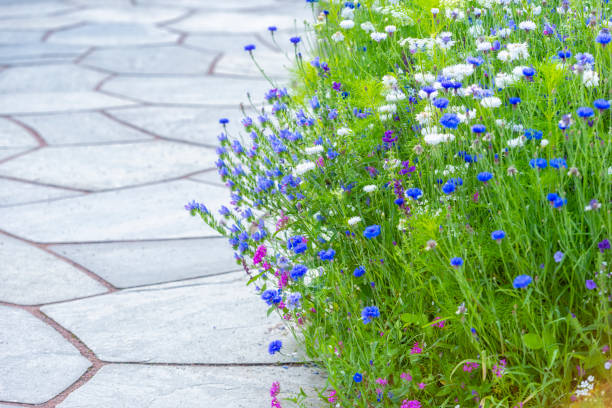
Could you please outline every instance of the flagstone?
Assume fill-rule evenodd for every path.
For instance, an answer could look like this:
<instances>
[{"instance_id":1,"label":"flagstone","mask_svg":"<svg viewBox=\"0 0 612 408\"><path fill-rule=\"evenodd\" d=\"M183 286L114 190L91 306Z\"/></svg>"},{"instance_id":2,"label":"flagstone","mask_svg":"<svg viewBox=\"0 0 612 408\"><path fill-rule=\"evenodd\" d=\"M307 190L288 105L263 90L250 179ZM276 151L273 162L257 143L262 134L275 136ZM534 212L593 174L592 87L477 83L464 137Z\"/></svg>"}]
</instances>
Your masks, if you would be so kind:
<instances>
[{"instance_id":1,"label":"flagstone","mask_svg":"<svg viewBox=\"0 0 612 408\"><path fill-rule=\"evenodd\" d=\"M54 199L81 195L81 193L62 189L49 187L33 184L0 178L0 207L23 204L31 202L42 201Z\"/></svg>"},{"instance_id":2,"label":"flagstone","mask_svg":"<svg viewBox=\"0 0 612 408\"><path fill-rule=\"evenodd\" d=\"M29 305L48 303L103 293L107 291L106 287L88 276L82 271L53 255L31 245L9 237L0 233L0 282L0 300L16 304Z\"/></svg>"},{"instance_id":3,"label":"flagstone","mask_svg":"<svg viewBox=\"0 0 612 408\"><path fill-rule=\"evenodd\" d=\"M160 239L219 236L219 233L204 224L202 220L190 216L184 208L185 204L194 199L202 201L214 212L222 205L227 203L228 193L225 188L211 186L188 180L181 180L172 182L86 195L84 196L47 202L4 208L0 220L0 229L35 242L73 242Z\"/></svg>"},{"instance_id":4,"label":"flagstone","mask_svg":"<svg viewBox=\"0 0 612 408\"><path fill-rule=\"evenodd\" d=\"M269 388L274 381L281 381L281 391L278 397L283 403L283 407L297 407L293 403L285 402L285 398L296 396L302 387L309 398L306 402L307 407L323 406L315 401L316 391L324 386L325 380L316 368L302 367L168 367L137 365L108 365L101 369L92 380L77 390L57 407L62 408L106 408L110 406L117 408L186 408L215 407L248 408L270 408Z\"/></svg>"},{"instance_id":5,"label":"flagstone","mask_svg":"<svg viewBox=\"0 0 612 408\"><path fill-rule=\"evenodd\" d=\"M105 143L152 140L152 136L146 134L119 123L97 112L78 112L74 113L61 113L50 115L31 115L18 117L19 120L29 125L43 135L46 142L51 145Z\"/></svg>"},{"instance_id":6,"label":"flagstone","mask_svg":"<svg viewBox=\"0 0 612 408\"><path fill-rule=\"evenodd\" d=\"M133 108L109 111L112 115L135 126L165 137L197 143L214 147L220 145L216 136L223 132L223 128L218 121L222 118L227 118L231 121L227 125L227 132L234 137L244 129L239 119L243 116L238 107L203 107L199 108L183 107L135 107ZM256 118L256 111L246 107L246 113Z\"/></svg>"},{"instance_id":7,"label":"flagstone","mask_svg":"<svg viewBox=\"0 0 612 408\"><path fill-rule=\"evenodd\" d=\"M185 45L202 50L210 50L228 53L237 53L244 52L244 46L248 44L252 44L256 46L256 52L263 50L273 51L277 50L276 46L272 43L268 33L260 33L266 41L266 43L262 42L255 34L212 33L198 34L196 33L188 35L184 43Z\"/></svg>"},{"instance_id":8,"label":"flagstone","mask_svg":"<svg viewBox=\"0 0 612 408\"><path fill-rule=\"evenodd\" d=\"M15 147L35 147L39 145L33 136L20 126L9 120L4 118L0 118L0 148Z\"/></svg>"},{"instance_id":9,"label":"flagstone","mask_svg":"<svg viewBox=\"0 0 612 408\"><path fill-rule=\"evenodd\" d=\"M19 0L15 0L11 1L3 1L0 10L0 18L10 18L29 17L35 15L42 15L62 12L64 11L68 11L75 8L74 6L58 1L37 1L31 0L27 1Z\"/></svg>"},{"instance_id":10,"label":"flagstone","mask_svg":"<svg viewBox=\"0 0 612 408\"><path fill-rule=\"evenodd\" d=\"M53 33L47 41L51 43L76 44L85 44L91 46L135 46L151 44L175 43L179 35L156 27L152 25L142 24L120 23L99 23L93 24L81 25Z\"/></svg>"},{"instance_id":11,"label":"flagstone","mask_svg":"<svg viewBox=\"0 0 612 408\"><path fill-rule=\"evenodd\" d=\"M224 186L225 184L216 170L205 172L189 177L192 179L207 183L213 184L221 186Z\"/></svg>"},{"instance_id":12,"label":"flagstone","mask_svg":"<svg viewBox=\"0 0 612 408\"><path fill-rule=\"evenodd\" d=\"M21 147L19 148L0 148L0 161L24 152L32 148L25 148Z\"/></svg>"},{"instance_id":13,"label":"flagstone","mask_svg":"<svg viewBox=\"0 0 612 408\"><path fill-rule=\"evenodd\" d=\"M42 311L78 337L102 360L114 362L203 363L211 364L230 363L273 363L281 361L299 361L304 358L297 351L297 345L290 332L276 315L266 316L267 304L256 295L253 286L247 286L244 271L207 278L125 290L107 295L42 307ZM281 340L283 344L283 354L269 355L268 346L272 340Z\"/></svg>"},{"instance_id":14,"label":"flagstone","mask_svg":"<svg viewBox=\"0 0 612 408\"><path fill-rule=\"evenodd\" d=\"M0 390L0 400L8 402L16 402L34 404L39 404L45 402L54 397L76 381L87 369L91 364L69 343L56 331L33 316L27 311L10 307L0 306L0 372L1 383Z\"/></svg>"},{"instance_id":15,"label":"flagstone","mask_svg":"<svg viewBox=\"0 0 612 408\"><path fill-rule=\"evenodd\" d=\"M261 102L265 93L271 86L267 81L260 79L254 79L220 78L211 76L197 78L189 77L176 78L168 77L120 77L114 78L105 83L102 89L106 90L115 94L131 97L151 103L170 104L182 104L215 106L220 105L236 105L247 100L247 92L249 92L255 102Z\"/></svg>"},{"instance_id":16,"label":"flagstone","mask_svg":"<svg viewBox=\"0 0 612 408\"><path fill-rule=\"evenodd\" d=\"M122 107L135 105L134 102L96 92L81 91L82 92L34 92L4 93L0 99L0 114L14 115L47 113L69 111L78 111Z\"/></svg>"},{"instance_id":17,"label":"flagstone","mask_svg":"<svg viewBox=\"0 0 612 408\"><path fill-rule=\"evenodd\" d=\"M70 64L60 64L58 65L26 66L10 68L0 72L0 90L3 94L3 98L13 93L25 93L34 92L38 93L49 92L57 92L66 93L78 91L92 91L97 84L108 75Z\"/></svg>"},{"instance_id":18,"label":"flagstone","mask_svg":"<svg viewBox=\"0 0 612 408\"><path fill-rule=\"evenodd\" d=\"M158 23L175 19L186 14L186 10L177 8L165 7L131 6L130 4L109 6L106 0L103 3L91 2L90 5L97 5L102 4L102 7L90 7L72 12L69 15L74 18L84 21L96 23L126 23L135 24Z\"/></svg>"},{"instance_id":19,"label":"flagstone","mask_svg":"<svg viewBox=\"0 0 612 408\"><path fill-rule=\"evenodd\" d=\"M165 141L80 146L68 146L46 147L19 158L0 165L0 175L9 176L26 180L60 186L90 190L102 190L142 184L180 177L197 171L213 168L216 155L211 149Z\"/></svg>"},{"instance_id":20,"label":"flagstone","mask_svg":"<svg viewBox=\"0 0 612 408\"><path fill-rule=\"evenodd\" d=\"M13 45L8 45L0 46L0 62L5 64L46 62L62 60L66 62L71 62L77 57L87 51L88 47L79 45L66 45L58 44L36 43L27 44L20 43Z\"/></svg>"},{"instance_id":21,"label":"flagstone","mask_svg":"<svg viewBox=\"0 0 612 408\"><path fill-rule=\"evenodd\" d=\"M214 74L222 74L253 77L259 78L263 75L257 66L258 64L266 75L271 78L288 78L292 62L286 58L284 54L258 50L254 51L255 63L248 53L243 51L240 53L224 54L215 66Z\"/></svg>"},{"instance_id":22,"label":"flagstone","mask_svg":"<svg viewBox=\"0 0 612 408\"><path fill-rule=\"evenodd\" d=\"M43 37L46 31L42 30L17 30L6 29L4 30L0 30L0 44L15 44L38 43Z\"/></svg>"},{"instance_id":23,"label":"flagstone","mask_svg":"<svg viewBox=\"0 0 612 408\"><path fill-rule=\"evenodd\" d=\"M221 2L203 2L200 0L136 0L137 4L160 5L178 7L185 7L203 9L209 10L210 9L235 10L243 9L264 8L278 5L278 2L274 0L259 0L255 2L246 0L225 0ZM228 31L228 26L227 28L223 31Z\"/></svg>"},{"instance_id":24,"label":"flagstone","mask_svg":"<svg viewBox=\"0 0 612 408\"><path fill-rule=\"evenodd\" d=\"M197 51L173 45L165 46L144 47L136 49L123 48L119 49L103 49L94 51L83 60L82 64L104 69L116 73L141 74L198 74L205 75L208 71L211 64L218 54L214 52Z\"/></svg>"},{"instance_id":25,"label":"flagstone","mask_svg":"<svg viewBox=\"0 0 612 408\"><path fill-rule=\"evenodd\" d=\"M269 26L275 26L280 30L287 30L296 26L295 17L289 14L285 15L271 14L247 12L236 12L215 11L211 12L201 12L179 21L171 25L172 28L184 31L197 33L214 32L223 32L228 31L228 22L231 22L231 32L236 33L265 32ZM301 28L303 24L298 20L297 26Z\"/></svg>"},{"instance_id":26,"label":"flagstone","mask_svg":"<svg viewBox=\"0 0 612 408\"><path fill-rule=\"evenodd\" d=\"M225 238L208 238L202 239L151 241L92 244L74 244L51 246L54 252L61 254L87 268L115 286L121 288L143 285L148 285L224 273L241 269L236 263L232 249ZM193 222L200 222L196 218Z\"/></svg>"}]
</instances>

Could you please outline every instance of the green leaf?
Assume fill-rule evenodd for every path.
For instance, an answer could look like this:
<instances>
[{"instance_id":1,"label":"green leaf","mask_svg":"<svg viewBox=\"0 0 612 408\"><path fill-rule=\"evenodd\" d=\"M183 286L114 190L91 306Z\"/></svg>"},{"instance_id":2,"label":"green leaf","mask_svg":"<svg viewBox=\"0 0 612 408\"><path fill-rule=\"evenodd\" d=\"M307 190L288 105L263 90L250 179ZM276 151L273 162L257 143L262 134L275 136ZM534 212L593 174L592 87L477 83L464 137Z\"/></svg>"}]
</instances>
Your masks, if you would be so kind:
<instances>
[{"instance_id":1,"label":"green leaf","mask_svg":"<svg viewBox=\"0 0 612 408\"><path fill-rule=\"evenodd\" d=\"M526 347L532 349L539 349L543 347L543 343L541 337L538 335L534 333L528 333L523 336L523 341Z\"/></svg>"},{"instance_id":2,"label":"green leaf","mask_svg":"<svg viewBox=\"0 0 612 408\"><path fill-rule=\"evenodd\" d=\"M415 324L417 325L421 325L425 323L427 321L425 316L422 314L403 313L400 317L401 320L407 325Z\"/></svg>"}]
</instances>

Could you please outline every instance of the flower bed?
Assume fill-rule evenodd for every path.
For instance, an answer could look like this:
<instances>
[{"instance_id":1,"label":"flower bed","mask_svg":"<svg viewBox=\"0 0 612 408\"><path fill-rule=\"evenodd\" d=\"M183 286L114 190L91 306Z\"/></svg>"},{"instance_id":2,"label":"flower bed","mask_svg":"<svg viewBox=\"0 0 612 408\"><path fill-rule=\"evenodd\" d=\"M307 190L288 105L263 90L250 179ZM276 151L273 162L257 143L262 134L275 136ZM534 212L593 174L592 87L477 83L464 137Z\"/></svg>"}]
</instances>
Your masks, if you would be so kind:
<instances>
[{"instance_id":1,"label":"flower bed","mask_svg":"<svg viewBox=\"0 0 612 408\"><path fill-rule=\"evenodd\" d=\"M298 331L308 354L328 371L328 386L321 396L324 402L339 407L554 407L590 397L594 384L605 384L610 379L610 249L612 160L609 74L612 70L609 22L612 7L606 2L571 1L443 0L324 2L313 9L314 50L298 37L291 38L295 52L297 85L291 90L276 88L265 94L269 105L259 118L243 118L244 136L221 134L217 169L232 191L231 209L223 206L217 218L202 204L191 202L186 208L226 236L264 301ZM271 338L269 353L282 352L282 343ZM273 407L279 405L277 383L271 391ZM245 46L256 60L255 46Z\"/></svg>"}]
</instances>

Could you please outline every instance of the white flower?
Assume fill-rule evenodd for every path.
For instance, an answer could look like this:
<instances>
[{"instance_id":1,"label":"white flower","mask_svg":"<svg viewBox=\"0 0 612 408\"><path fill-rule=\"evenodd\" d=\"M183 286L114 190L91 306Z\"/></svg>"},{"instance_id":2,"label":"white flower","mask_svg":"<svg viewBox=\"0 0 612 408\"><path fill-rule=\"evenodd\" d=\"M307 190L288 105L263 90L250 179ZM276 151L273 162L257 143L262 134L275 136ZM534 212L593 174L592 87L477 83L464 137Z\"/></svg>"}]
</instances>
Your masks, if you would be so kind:
<instances>
[{"instance_id":1,"label":"white flower","mask_svg":"<svg viewBox=\"0 0 612 408\"><path fill-rule=\"evenodd\" d=\"M387 102L396 102L401 100L405 100L406 96L402 91L398 90L391 90L393 91L389 92L385 98Z\"/></svg>"},{"instance_id":2,"label":"white flower","mask_svg":"<svg viewBox=\"0 0 612 408\"><path fill-rule=\"evenodd\" d=\"M371 32L375 31L375 28L372 23L368 21L369 22L365 22L360 25L361 29L367 32Z\"/></svg>"},{"instance_id":3,"label":"white flower","mask_svg":"<svg viewBox=\"0 0 612 408\"><path fill-rule=\"evenodd\" d=\"M531 21L527 20L529 21L524 21L520 23L519 24L519 29L527 31L527 32L535 30L537 28L536 24L532 21Z\"/></svg>"},{"instance_id":4,"label":"white flower","mask_svg":"<svg viewBox=\"0 0 612 408\"><path fill-rule=\"evenodd\" d=\"M397 84L397 79L392 75L386 75L382 77L382 82L384 86L388 88L392 88L396 86Z\"/></svg>"},{"instance_id":5,"label":"white flower","mask_svg":"<svg viewBox=\"0 0 612 408\"><path fill-rule=\"evenodd\" d=\"M461 81L465 78L473 74L474 70L472 64L457 64L442 69L442 75L449 78L457 81Z\"/></svg>"},{"instance_id":6,"label":"white flower","mask_svg":"<svg viewBox=\"0 0 612 408\"><path fill-rule=\"evenodd\" d=\"M588 70L583 72L582 77L582 81L585 86L589 87L598 86L599 82L599 77L596 71Z\"/></svg>"},{"instance_id":7,"label":"white flower","mask_svg":"<svg viewBox=\"0 0 612 408\"><path fill-rule=\"evenodd\" d=\"M301 175L311 170L315 169L316 166L314 162L305 162L298 164L295 169L295 174L297 175Z\"/></svg>"},{"instance_id":8,"label":"white flower","mask_svg":"<svg viewBox=\"0 0 612 408\"><path fill-rule=\"evenodd\" d=\"M337 129L337 135L340 136L344 136L348 135L352 133L352 130L348 128L344 127Z\"/></svg>"},{"instance_id":9,"label":"white flower","mask_svg":"<svg viewBox=\"0 0 612 408\"><path fill-rule=\"evenodd\" d=\"M339 42L343 41L345 37L344 36L340 31L337 31L337 32L332 35L331 34L331 39L335 42Z\"/></svg>"},{"instance_id":10,"label":"white flower","mask_svg":"<svg viewBox=\"0 0 612 408\"><path fill-rule=\"evenodd\" d=\"M522 78L524 76L523 71L525 68L529 68L525 66L515 66L517 67L513 68L512 73L515 79L518 80Z\"/></svg>"},{"instance_id":11,"label":"white flower","mask_svg":"<svg viewBox=\"0 0 612 408\"><path fill-rule=\"evenodd\" d=\"M451 9L446 8L445 14L447 18L457 20L457 21L462 20L466 17L465 16L464 12L457 8Z\"/></svg>"},{"instance_id":12,"label":"white flower","mask_svg":"<svg viewBox=\"0 0 612 408\"><path fill-rule=\"evenodd\" d=\"M347 220L348 225L352 226L362 221L361 217L357 216L354 216Z\"/></svg>"},{"instance_id":13,"label":"white flower","mask_svg":"<svg viewBox=\"0 0 612 408\"><path fill-rule=\"evenodd\" d=\"M363 187L363 191L368 193L375 192L373 191L377 190L377 186L375 185L367 185Z\"/></svg>"},{"instance_id":14,"label":"white flower","mask_svg":"<svg viewBox=\"0 0 612 408\"><path fill-rule=\"evenodd\" d=\"M507 45L507 50L509 53L512 60L515 60L523 58L529 58L528 47L526 43L510 43L508 44Z\"/></svg>"},{"instance_id":15,"label":"white flower","mask_svg":"<svg viewBox=\"0 0 612 408\"><path fill-rule=\"evenodd\" d=\"M540 142L540 146L544 148L545 147L549 144L549 141L546 139L542 139Z\"/></svg>"},{"instance_id":16,"label":"white flower","mask_svg":"<svg viewBox=\"0 0 612 408\"><path fill-rule=\"evenodd\" d=\"M604 363L604 367L606 370L610 370L611 367L612 369L612 361L610 360L609 360Z\"/></svg>"},{"instance_id":17,"label":"white flower","mask_svg":"<svg viewBox=\"0 0 612 408\"><path fill-rule=\"evenodd\" d=\"M387 33L373 32L370 35L371 39L377 42L379 42L387 38Z\"/></svg>"},{"instance_id":18,"label":"white flower","mask_svg":"<svg viewBox=\"0 0 612 408\"><path fill-rule=\"evenodd\" d=\"M353 28L355 24L353 20L344 20L339 23L339 24L341 28L345 29L349 29Z\"/></svg>"},{"instance_id":19,"label":"white flower","mask_svg":"<svg viewBox=\"0 0 612 408\"><path fill-rule=\"evenodd\" d=\"M483 25L472 25L468 30L471 35L475 38L477 38L484 34L484 30L482 26Z\"/></svg>"},{"instance_id":20,"label":"white flower","mask_svg":"<svg viewBox=\"0 0 612 408\"><path fill-rule=\"evenodd\" d=\"M440 143L454 140L454 135L450 134L431 133L433 134L428 134L424 136L424 140L426 144L432 145L436 145Z\"/></svg>"},{"instance_id":21,"label":"white flower","mask_svg":"<svg viewBox=\"0 0 612 408\"><path fill-rule=\"evenodd\" d=\"M388 105L383 105L378 108L378 111L382 113L393 113L397 112L397 105L393 104L386 104Z\"/></svg>"},{"instance_id":22,"label":"white flower","mask_svg":"<svg viewBox=\"0 0 612 408\"><path fill-rule=\"evenodd\" d=\"M495 79L495 83L496 87L501 88L505 88L510 85L511 85L516 82L516 78L512 75L502 72L501 72L496 75Z\"/></svg>"},{"instance_id":23,"label":"white flower","mask_svg":"<svg viewBox=\"0 0 612 408\"><path fill-rule=\"evenodd\" d=\"M491 51L492 47L492 44L489 42L484 41L482 42L478 42L477 45L477 50L481 52L484 52Z\"/></svg>"},{"instance_id":24,"label":"white flower","mask_svg":"<svg viewBox=\"0 0 612 408\"><path fill-rule=\"evenodd\" d=\"M488 108L496 108L500 106L501 106L501 100L497 97L484 97L486 98L482 98L481 103L482 106Z\"/></svg>"},{"instance_id":25,"label":"white flower","mask_svg":"<svg viewBox=\"0 0 612 408\"><path fill-rule=\"evenodd\" d=\"M440 48L445 49L450 49L455 43L456 42L452 40L452 33L450 32L440 32L436 38L436 43Z\"/></svg>"},{"instance_id":26,"label":"white flower","mask_svg":"<svg viewBox=\"0 0 612 408\"><path fill-rule=\"evenodd\" d=\"M354 17L354 10L350 8L346 7L342 9L341 13L341 17L345 19L353 19Z\"/></svg>"},{"instance_id":27,"label":"white flower","mask_svg":"<svg viewBox=\"0 0 612 408\"><path fill-rule=\"evenodd\" d=\"M507 141L507 145L512 148L522 146L524 145L525 136L521 136L516 138L515 138Z\"/></svg>"},{"instance_id":28,"label":"white flower","mask_svg":"<svg viewBox=\"0 0 612 408\"><path fill-rule=\"evenodd\" d=\"M542 8L541 6L536 6L532 3L531 5L533 14L536 15L536 16L541 14Z\"/></svg>"},{"instance_id":29,"label":"white flower","mask_svg":"<svg viewBox=\"0 0 612 408\"><path fill-rule=\"evenodd\" d=\"M317 154L323 152L323 150L324 150L322 145L315 145L317 146L313 146L305 148L305 153L310 155L311 154Z\"/></svg>"},{"instance_id":30,"label":"white flower","mask_svg":"<svg viewBox=\"0 0 612 408\"><path fill-rule=\"evenodd\" d=\"M430 10L431 12L434 16L438 14L440 10L437 8L433 8Z\"/></svg>"},{"instance_id":31,"label":"white flower","mask_svg":"<svg viewBox=\"0 0 612 408\"><path fill-rule=\"evenodd\" d=\"M511 56L509 52L505 50L501 50L497 55L497 59L503 62L508 62L511 60Z\"/></svg>"},{"instance_id":32,"label":"white flower","mask_svg":"<svg viewBox=\"0 0 612 408\"><path fill-rule=\"evenodd\" d=\"M430 84L434 82L435 80L435 76L429 73L415 73L414 76L415 81L416 81L420 84Z\"/></svg>"},{"instance_id":33,"label":"white flower","mask_svg":"<svg viewBox=\"0 0 612 408\"><path fill-rule=\"evenodd\" d=\"M390 33L390 34L396 32L397 29L395 25L389 25L385 27L385 32Z\"/></svg>"},{"instance_id":34,"label":"white flower","mask_svg":"<svg viewBox=\"0 0 612 408\"><path fill-rule=\"evenodd\" d=\"M508 37L509 37L512 32L512 30L508 28L504 28L497 31L497 34L500 38L504 39Z\"/></svg>"}]
</instances>

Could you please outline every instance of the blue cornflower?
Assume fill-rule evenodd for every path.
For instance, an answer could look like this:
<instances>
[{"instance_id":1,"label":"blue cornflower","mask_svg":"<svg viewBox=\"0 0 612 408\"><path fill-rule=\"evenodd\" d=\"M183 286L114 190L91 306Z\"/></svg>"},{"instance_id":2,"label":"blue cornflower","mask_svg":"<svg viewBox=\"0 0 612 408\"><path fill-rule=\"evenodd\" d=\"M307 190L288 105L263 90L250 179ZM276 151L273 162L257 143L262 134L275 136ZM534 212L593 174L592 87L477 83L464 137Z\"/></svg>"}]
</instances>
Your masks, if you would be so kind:
<instances>
[{"instance_id":1,"label":"blue cornflower","mask_svg":"<svg viewBox=\"0 0 612 408\"><path fill-rule=\"evenodd\" d=\"M607 100L603 99L599 99L594 101L594 107L601 111L606 110L610 108L610 102Z\"/></svg>"},{"instance_id":2,"label":"blue cornflower","mask_svg":"<svg viewBox=\"0 0 612 408\"><path fill-rule=\"evenodd\" d=\"M592 280L586 280L585 284L587 289L589 290L593 290L597 288L597 284Z\"/></svg>"},{"instance_id":3,"label":"blue cornflower","mask_svg":"<svg viewBox=\"0 0 612 408\"><path fill-rule=\"evenodd\" d=\"M529 285L532 281L532 277L528 275L519 275L514 279L513 284L514 288L518 289L523 288Z\"/></svg>"},{"instance_id":4,"label":"blue cornflower","mask_svg":"<svg viewBox=\"0 0 612 408\"><path fill-rule=\"evenodd\" d=\"M484 125L480 124L476 124L472 126L472 132L476 133L477 134L483 133L486 131L486 127Z\"/></svg>"},{"instance_id":5,"label":"blue cornflower","mask_svg":"<svg viewBox=\"0 0 612 408\"><path fill-rule=\"evenodd\" d=\"M294 44L295 45L297 45L301 40L302 39L298 36L295 36L290 38L290 42Z\"/></svg>"},{"instance_id":6,"label":"blue cornflower","mask_svg":"<svg viewBox=\"0 0 612 408\"><path fill-rule=\"evenodd\" d=\"M277 31L277 27L275 26L269 26L268 29L272 34L273 32Z\"/></svg>"},{"instance_id":7,"label":"blue cornflower","mask_svg":"<svg viewBox=\"0 0 612 408\"><path fill-rule=\"evenodd\" d=\"M451 129L455 129L457 128L460 121L459 117L457 115L450 113L445 113L440 120L440 124L441 124L446 127Z\"/></svg>"},{"instance_id":8,"label":"blue cornflower","mask_svg":"<svg viewBox=\"0 0 612 408\"><path fill-rule=\"evenodd\" d=\"M229 124L229 119L225 118L221 118L220 120L219 118L219 123L223 125L227 124L228 122Z\"/></svg>"},{"instance_id":9,"label":"blue cornflower","mask_svg":"<svg viewBox=\"0 0 612 408\"><path fill-rule=\"evenodd\" d=\"M452 257L450 261L450 265L457 268L463 265L464 264L464 260L460 257Z\"/></svg>"},{"instance_id":10,"label":"blue cornflower","mask_svg":"<svg viewBox=\"0 0 612 408\"><path fill-rule=\"evenodd\" d=\"M560 251L557 251L554 255L553 257L556 263L560 263L563 259L564 257L564 253Z\"/></svg>"},{"instance_id":11,"label":"blue cornflower","mask_svg":"<svg viewBox=\"0 0 612 408\"><path fill-rule=\"evenodd\" d=\"M261 296L261 300L262 299L269 305L276 304L280 303L282 299L280 295L280 290L274 290L271 289L264 291Z\"/></svg>"},{"instance_id":12,"label":"blue cornflower","mask_svg":"<svg viewBox=\"0 0 612 408\"><path fill-rule=\"evenodd\" d=\"M322 250L318 252L318 256L319 256L321 260L325 260L330 261L334 259L336 253L334 249L330 248L327 250Z\"/></svg>"},{"instance_id":13,"label":"blue cornflower","mask_svg":"<svg viewBox=\"0 0 612 408\"><path fill-rule=\"evenodd\" d=\"M254 44L249 44L244 46L244 50L249 52L253 51L256 47Z\"/></svg>"},{"instance_id":14,"label":"blue cornflower","mask_svg":"<svg viewBox=\"0 0 612 408\"><path fill-rule=\"evenodd\" d=\"M484 59L481 57L467 57L466 62L475 66L479 66L483 64L484 63Z\"/></svg>"},{"instance_id":15,"label":"blue cornflower","mask_svg":"<svg viewBox=\"0 0 612 408\"><path fill-rule=\"evenodd\" d=\"M554 158L550 160L550 166L553 168L559 169L560 168L565 168L567 167L567 163L565 159L563 158Z\"/></svg>"},{"instance_id":16,"label":"blue cornflower","mask_svg":"<svg viewBox=\"0 0 612 408\"><path fill-rule=\"evenodd\" d=\"M229 215L230 214L230 210L225 206L221 206L221 208L219 210L220 215L224 216L225 217Z\"/></svg>"},{"instance_id":17,"label":"blue cornflower","mask_svg":"<svg viewBox=\"0 0 612 408\"><path fill-rule=\"evenodd\" d=\"M297 280L301 278L305 275L308 270L306 266L298 264L294 266L290 272L290 275L293 280Z\"/></svg>"},{"instance_id":18,"label":"blue cornflower","mask_svg":"<svg viewBox=\"0 0 612 408\"><path fill-rule=\"evenodd\" d=\"M418 188L410 188L406 190L405 195L415 200L418 200L423 194L422 190Z\"/></svg>"},{"instance_id":19,"label":"blue cornflower","mask_svg":"<svg viewBox=\"0 0 612 408\"><path fill-rule=\"evenodd\" d=\"M297 292L296 293L292 293L287 296L288 305L289 309L294 309L302 307L300 302L302 298L302 297L301 293Z\"/></svg>"},{"instance_id":20,"label":"blue cornflower","mask_svg":"<svg viewBox=\"0 0 612 408\"><path fill-rule=\"evenodd\" d=\"M280 340L274 340L276 341L272 341L269 345L268 350L271 355L275 354L275 353L280 351L282 347L282 341Z\"/></svg>"},{"instance_id":21,"label":"blue cornflower","mask_svg":"<svg viewBox=\"0 0 612 408\"><path fill-rule=\"evenodd\" d=\"M561 197L557 194L555 193L548 193L547 198L551 205L552 205L556 208L560 208L561 207L567 203L567 199Z\"/></svg>"},{"instance_id":22,"label":"blue cornflower","mask_svg":"<svg viewBox=\"0 0 612 408\"><path fill-rule=\"evenodd\" d=\"M482 182L486 182L485 183L490 180L493 176L493 174L489 172L482 172L477 175L477 179Z\"/></svg>"},{"instance_id":23,"label":"blue cornflower","mask_svg":"<svg viewBox=\"0 0 612 408\"><path fill-rule=\"evenodd\" d=\"M365 307L362 311L361 315L364 324L367 324L372 321L373 318L376 318L380 316L380 314L379 309L375 306L368 306L370 307Z\"/></svg>"},{"instance_id":24,"label":"blue cornflower","mask_svg":"<svg viewBox=\"0 0 612 408\"><path fill-rule=\"evenodd\" d=\"M361 374L358 372L356 372L353 377L354 382L356 383L360 383L362 380L362 374Z\"/></svg>"},{"instance_id":25,"label":"blue cornflower","mask_svg":"<svg viewBox=\"0 0 612 408\"><path fill-rule=\"evenodd\" d=\"M360 266L356 267L353 273L354 276L356 277L360 277L364 275L366 271L364 267L363 266Z\"/></svg>"},{"instance_id":26,"label":"blue cornflower","mask_svg":"<svg viewBox=\"0 0 612 408\"><path fill-rule=\"evenodd\" d=\"M502 230L496 230L491 233L491 238L497 241L501 241L506 235L504 231Z\"/></svg>"},{"instance_id":27,"label":"blue cornflower","mask_svg":"<svg viewBox=\"0 0 612 408\"><path fill-rule=\"evenodd\" d=\"M542 158L538 158L534 159L531 159L529 162L530 167L534 168L538 167L537 168L543 169L547 167L547 163L546 159Z\"/></svg>"},{"instance_id":28,"label":"blue cornflower","mask_svg":"<svg viewBox=\"0 0 612 408\"><path fill-rule=\"evenodd\" d=\"M510 97L509 100L510 103L514 106L520 103L521 102L521 98L519 97Z\"/></svg>"},{"instance_id":29,"label":"blue cornflower","mask_svg":"<svg viewBox=\"0 0 612 408\"><path fill-rule=\"evenodd\" d=\"M594 115L594 110L589 107L581 107L577 109L577 114L579 117L586 118L590 117Z\"/></svg>"},{"instance_id":30,"label":"blue cornflower","mask_svg":"<svg viewBox=\"0 0 612 408\"><path fill-rule=\"evenodd\" d=\"M453 193L456 189L456 188L455 184L449 181L442 186L442 190L446 195Z\"/></svg>"},{"instance_id":31,"label":"blue cornflower","mask_svg":"<svg viewBox=\"0 0 612 408\"><path fill-rule=\"evenodd\" d=\"M448 106L449 102L448 99L444 98L437 98L433 100L432 104L436 107L440 109L444 109Z\"/></svg>"},{"instance_id":32,"label":"blue cornflower","mask_svg":"<svg viewBox=\"0 0 612 408\"><path fill-rule=\"evenodd\" d=\"M611 41L612 37L608 29L603 27L596 37L595 40L603 46L607 45Z\"/></svg>"},{"instance_id":33,"label":"blue cornflower","mask_svg":"<svg viewBox=\"0 0 612 408\"><path fill-rule=\"evenodd\" d=\"M530 78L534 76L536 71L532 68L530 67L526 67L524 68L523 68L522 72L525 77Z\"/></svg>"},{"instance_id":34,"label":"blue cornflower","mask_svg":"<svg viewBox=\"0 0 612 408\"><path fill-rule=\"evenodd\" d=\"M368 238L366 239L371 239L380 235L381 231L381 227L378 225L373 225L366 227L366 228L363 233L364 237Z\"/></svg>"}]
</instances>

